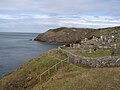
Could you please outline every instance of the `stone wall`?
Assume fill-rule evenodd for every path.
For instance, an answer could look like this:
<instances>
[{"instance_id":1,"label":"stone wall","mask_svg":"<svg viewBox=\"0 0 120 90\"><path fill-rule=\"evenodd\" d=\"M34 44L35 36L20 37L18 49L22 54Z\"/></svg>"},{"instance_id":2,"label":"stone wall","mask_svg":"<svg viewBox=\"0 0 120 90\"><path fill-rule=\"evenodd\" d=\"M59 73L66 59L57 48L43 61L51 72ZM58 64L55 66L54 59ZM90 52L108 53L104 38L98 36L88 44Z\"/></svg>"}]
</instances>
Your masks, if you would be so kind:
<instances>
[{"instance_id":1,"label":"stone wall","mask_svg":"<svg viewBox=\"0 0 120 90\"><path fill-rule=\"evenodd\" d=\"M64 50L65 47L63 45L62 47L58 47L58 51L59 50L63 53L67 54L68 58L68 62L76 63L81 64L79 63L83 64L88 65L91 67L105 67L116 66L120 66L120 57L116 56L108 56L102 57L92 58L86 57L78 56L72 53L67 51L68 50Z\"/></svg>"}]
</instances>

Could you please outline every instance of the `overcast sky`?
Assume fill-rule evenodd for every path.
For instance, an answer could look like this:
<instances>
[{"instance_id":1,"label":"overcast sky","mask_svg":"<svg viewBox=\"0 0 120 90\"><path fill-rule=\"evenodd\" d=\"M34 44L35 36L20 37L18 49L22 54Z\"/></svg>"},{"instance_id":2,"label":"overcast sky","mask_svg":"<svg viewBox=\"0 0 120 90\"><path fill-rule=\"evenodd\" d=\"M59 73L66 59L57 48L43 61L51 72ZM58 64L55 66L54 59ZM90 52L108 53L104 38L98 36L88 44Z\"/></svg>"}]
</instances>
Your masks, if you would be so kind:
<instances>
[{"instance_id":1,"label":"overcast sky","mask_svg":"<svg viewBox=\"0 0 120 90\"><path fill-rule=\"evenodd\" d=\"M115 26L119 26L120 24L120 0L0 0L0 32L43 32L49 29L49 28L64 27L79 27L86 28L84 27L95 28L108 27Z\"/></svg>"}]
</instances>

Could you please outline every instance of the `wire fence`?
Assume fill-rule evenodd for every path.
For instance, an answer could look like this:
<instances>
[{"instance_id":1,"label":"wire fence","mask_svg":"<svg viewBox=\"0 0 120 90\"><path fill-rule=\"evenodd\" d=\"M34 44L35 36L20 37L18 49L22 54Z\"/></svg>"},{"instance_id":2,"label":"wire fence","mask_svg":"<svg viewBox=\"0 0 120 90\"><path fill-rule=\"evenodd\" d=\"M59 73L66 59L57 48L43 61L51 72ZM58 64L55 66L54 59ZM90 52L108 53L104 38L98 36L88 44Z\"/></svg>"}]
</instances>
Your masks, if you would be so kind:
<instances>
[{"instance_id":1,"label":"wire fence","mask_svg":"<svg viewBox=\"0 0 120 90\"><path fill-rule=\"evenodd\" d=\"M61 61L57 63L48 69L43 72L44 73L41 73L39 77L40 81L44 80L45 79L51 75L55 72L57 72L58 69L62 68L65 64L67 62L64 62L68 59L63 59L65 60L59 60Z\"/></svg>"}]
</instances>

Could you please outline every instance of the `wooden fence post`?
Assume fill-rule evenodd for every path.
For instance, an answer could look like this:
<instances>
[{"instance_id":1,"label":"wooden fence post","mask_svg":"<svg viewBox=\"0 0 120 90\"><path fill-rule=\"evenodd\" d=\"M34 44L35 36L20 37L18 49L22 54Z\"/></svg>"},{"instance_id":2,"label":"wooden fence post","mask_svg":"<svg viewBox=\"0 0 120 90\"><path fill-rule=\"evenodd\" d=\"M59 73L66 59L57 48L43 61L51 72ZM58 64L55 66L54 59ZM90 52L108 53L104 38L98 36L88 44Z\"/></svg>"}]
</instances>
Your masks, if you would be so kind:
<instances>
[{"instance_id":1,"label":"wooden fence post","mask_svg":"<svg viewBox=\"0 0 120 90\"><path fill-rule=\"evenodd\" d=\"M63 68L63 61L61 61L61 65Z\"/></svg>"},{"instance_id":2,"label":"wooden fence post","mask_svg":"<svg viewBox=\"0 0 120 90\"><path fill-rule=\"evenodd\" d=\"M50 75L50 69L48 69L48 75Z\"/></svg>"},{"instance_id":3,"label":"wooden fence post","mask_svg":"<svg viewBox=\"0 0 120 90\"><path fill-rule=\"evenodd\" d=\"M42 79L42 75L40 75L40 82Z\"/></svg>"},{"instance_id":4,"label":"wooden fence post","mask_svg":"<svg viewBox=\"0 0 120 90\"><path fill-rule=\"evenodd\" d=\"M68 64L70 61L70 56L68 54Z\"/></svg>"},{"instance_id":5,"label":"wooden fence post","mask_svg":"<svg viewBox=\"0 0 120 90\"><path fill-rule=\"evenodd\" d=\"M55 65L55 69L57 72L57 65Z\"/></svg>"}]
</instances>

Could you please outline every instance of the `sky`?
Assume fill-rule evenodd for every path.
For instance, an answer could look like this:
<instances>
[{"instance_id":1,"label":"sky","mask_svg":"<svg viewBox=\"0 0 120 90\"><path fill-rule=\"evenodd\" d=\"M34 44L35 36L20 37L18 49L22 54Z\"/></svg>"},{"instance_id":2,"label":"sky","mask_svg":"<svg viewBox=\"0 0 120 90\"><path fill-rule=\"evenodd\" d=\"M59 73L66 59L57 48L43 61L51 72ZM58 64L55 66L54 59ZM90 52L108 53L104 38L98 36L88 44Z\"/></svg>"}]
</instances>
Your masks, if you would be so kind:
<instances>
[{"instance_id":1,"label":"sky","mask_svg":"<svg viewBox=\"0 0 120 90\"><path fill-rule=\"evenodd\" d=\"M107 27L120 26L120 0L0 0L0 32L32 32L39 33L47 31L48 29L60 27L70 27L89 28L102 28Z\"/></svg>"}]
</instances>

